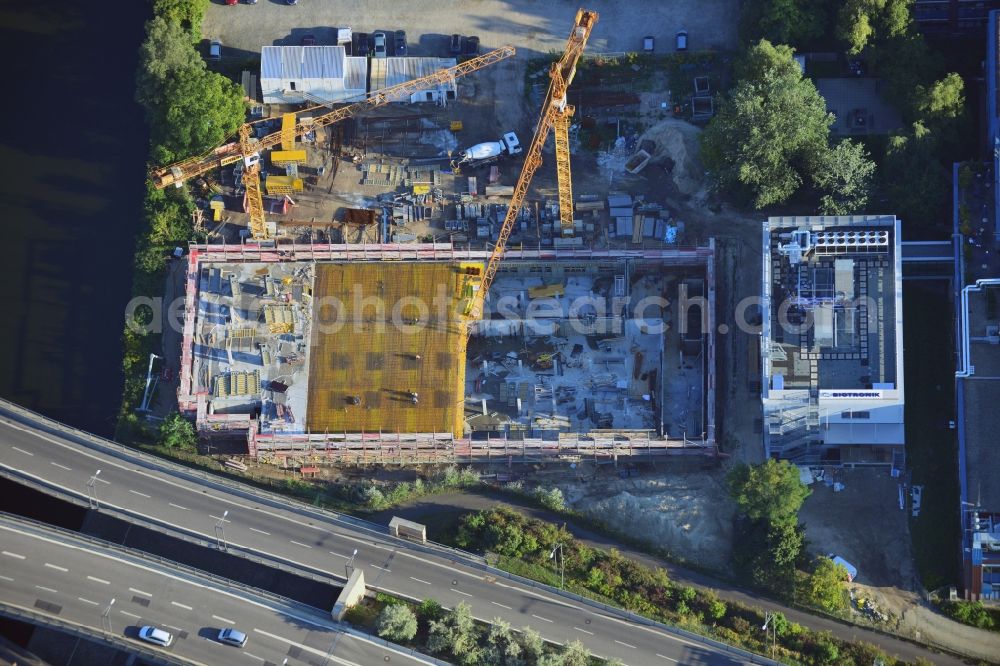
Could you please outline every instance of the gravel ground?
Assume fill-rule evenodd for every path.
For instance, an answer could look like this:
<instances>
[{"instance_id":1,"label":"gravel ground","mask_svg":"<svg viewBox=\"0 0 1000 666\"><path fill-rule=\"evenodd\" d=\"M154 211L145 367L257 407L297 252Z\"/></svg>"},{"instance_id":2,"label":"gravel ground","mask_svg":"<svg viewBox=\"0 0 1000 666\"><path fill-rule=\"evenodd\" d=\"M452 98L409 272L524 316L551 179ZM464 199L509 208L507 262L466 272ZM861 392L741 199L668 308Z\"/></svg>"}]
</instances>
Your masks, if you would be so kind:
<instances>
[{"instance_id":1,"label":"gravel ground","mask_svg":"<svg viewBox=\"0 0 1000 666\"><path fill-rule=\"evenodd\" d=\"M580 3L566 0L466 0L459 2L412 0L403 3L392 0L303 0L291 7L278 0L265 0L255 5L226 6L222 0L213 0L204 20L202 32L206 39L219 38L228 47L257 53L262 45L297 44L302 34L314 33L318 44L329 43L333 28L346 27L369 33L379 30L406 29L410 55L447 55L448 39L452 33L479 35L483 50L510 43L519 49L522 58L562 49ZM735 48L737 0L687 0L663 2L624 3L616 0L595 0L585 4L600 16L590 40L589 51L639 51L643 35L653 35L659 52L673 50L674 35L681 29L689 31L689 50Z\"/></svg>"}]
</instances>

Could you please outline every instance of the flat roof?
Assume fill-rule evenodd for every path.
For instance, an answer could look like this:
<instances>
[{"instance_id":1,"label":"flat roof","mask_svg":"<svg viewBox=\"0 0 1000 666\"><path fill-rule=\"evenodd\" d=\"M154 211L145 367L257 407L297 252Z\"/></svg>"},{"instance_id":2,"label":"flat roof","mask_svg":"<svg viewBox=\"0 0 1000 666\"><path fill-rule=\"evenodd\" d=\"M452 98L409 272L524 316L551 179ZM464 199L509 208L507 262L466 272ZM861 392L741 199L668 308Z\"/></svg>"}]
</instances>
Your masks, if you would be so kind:
<instances>
[{"instance_id":1,"label":"flat roof","mask_svg":"<svg viewBox=\"0 0 1000 666\"><path fill-rule=\"evenodd\" d=\"M974 373L970 378L961 380L964 397L961 405L964 421L966 484L966 500L972 502L981 501L984 511L1000 511L1000 449L997 445L996 433L1000 431L1000 412L996 407L1000 402L1000 345L988 341L987 326L1000 326L1000 287L986 287L981 291L970 291L968 301L969 357Z\"/></svg>"},{"instance_id":2,"label":"flat roof","mask_svg":"<svg viewBox=\"0 0 1000 666\"><path fill-rule=\"evenodd\" d=\"M465 287L464 264L452 263L347 262L317 265L314 286L315 318L310 349L310 376L306 422L309 432L452 433L460 437L463 431L466 340L456 313Z\"/></svg>"}]
</instances>

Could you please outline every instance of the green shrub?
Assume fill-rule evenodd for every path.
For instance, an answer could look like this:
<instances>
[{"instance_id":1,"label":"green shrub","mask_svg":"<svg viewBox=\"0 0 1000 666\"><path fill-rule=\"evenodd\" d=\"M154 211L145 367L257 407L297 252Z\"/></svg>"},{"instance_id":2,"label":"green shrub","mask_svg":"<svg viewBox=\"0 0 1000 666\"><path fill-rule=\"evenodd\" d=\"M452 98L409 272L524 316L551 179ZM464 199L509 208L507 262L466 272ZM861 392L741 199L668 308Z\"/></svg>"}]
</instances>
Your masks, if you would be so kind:
<instances>
[{"instance_id":1,"label":"green shrub","mask_svg":"<svg viewBox=\"0 0 1000 666\"><path fill-rule=\"evenodd\" d=\"M421 602L416 611L419 618L426 621L437 620L442 616L443 610L439 602L432 599L426 599Z\"/></svg>"},{"instance_id":2,"label":"green shrub","mask_svg":"<svg viewBox=\"0 0 1000 666\"><path fill-rule=\"evenodd\" d=\"M954 619L962 623L972 626L984 629L991 629L998 625L993 616L999 612L989 609L981 602L956 601L947 603L944 607L945 612Z\"/></svg>"},{"instance_id":3,"label":"green shrub","mask_svg":"<svg viewBox=\"0 0 1000 666\"><path fill-rule=\"evenodd\" d=\"M542 506L548 509L556 511L561 511L565 509L565 501L562 491L558 488L544 489L546 488L536 488L534 496Z\"/></svg>"},{"instance_id":4,"label":"green shrub","mask_svg":"<svg viewBox=\"0 0 1000 666\"><path fill-rule=\"evenodd\" d=\"M393 603L385 606L379 614L375 622L375 627L379 636L394 641L408 641L414 638L417 632L417 619L413 612L408 605L401 603Z\"/></svg>"}]
</instances>

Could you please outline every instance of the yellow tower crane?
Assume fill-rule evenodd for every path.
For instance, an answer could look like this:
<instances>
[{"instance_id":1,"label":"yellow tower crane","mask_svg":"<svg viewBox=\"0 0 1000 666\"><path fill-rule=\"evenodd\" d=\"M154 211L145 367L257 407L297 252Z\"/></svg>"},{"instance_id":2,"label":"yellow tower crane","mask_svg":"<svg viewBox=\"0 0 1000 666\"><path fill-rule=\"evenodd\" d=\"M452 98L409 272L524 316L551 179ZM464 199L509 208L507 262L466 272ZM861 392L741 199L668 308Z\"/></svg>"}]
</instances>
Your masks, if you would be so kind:
<instances>
[{"instance_id":1,"label":"yellow tower crane","mask_svg":"<svg viewBox=\"0 0 1000 666\"><path fill-rule=\"evenodd\" d=\"M569 120L575 109L567 103L567 90L575 75L576 67L598 16L597 12L580 9L577 13L573 28L562 56L550 69L550 84L536 131L526 155L525 161L497 239L479 286L466 309L466 336L471 332L471 322L481 317L486 295L496 274L508 240L526 195L533 176L542 163L542 150L550 129L555 128L555 148L560 208L560 220L563 233L572 232L573 224L573 209L568 135Z\"/></svg>"},{"instance_id":2,"label":"yellow tower crane","mask_svg":"<svg viewBox=\"0 0 1000 666\"><path fill-rule=\"evenodd\" d=\"M151 171L150 178L159 190L170 185L179 186L188 179L211 170L241 161L244 165L243 181L246 188L251 237L255 240L266 240L269 236L266 224L260 185L260 152L288 141L290 132L288 127L259 139L253 137L253 125L245 122L239 129L239 140L222 145L206 154ZM294 136L301 136L310 131L317 130L359 113L405 98L434 84L445 83L513 56L516 50L510 46L504 46L450 68L387 88L375 91L367 98L294 125ZM317 106L304 110L309 111L325 107Z\"/></svg>"}]
</instances>

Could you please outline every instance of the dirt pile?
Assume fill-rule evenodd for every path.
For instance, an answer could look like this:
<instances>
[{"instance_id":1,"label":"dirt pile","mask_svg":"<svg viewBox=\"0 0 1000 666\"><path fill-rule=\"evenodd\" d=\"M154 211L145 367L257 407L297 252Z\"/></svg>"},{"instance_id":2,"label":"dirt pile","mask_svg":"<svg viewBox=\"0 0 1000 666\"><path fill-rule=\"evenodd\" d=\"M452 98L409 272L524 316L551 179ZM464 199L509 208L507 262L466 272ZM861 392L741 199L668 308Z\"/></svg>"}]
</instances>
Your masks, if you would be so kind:
<instances>
[{"instance_id":1,"label":"dirt pile","mask_svg":"<svg viewBox=\"0 0 1000 666\"><path fill-rule=\"evenodd\" d=\"M680 119L667 118L650 127L639 138L638 145L647 140L654 142L655 147L652 153L651 165L662 165L669 160L673 163L671 177L674 184L682 194L693 196L703 190L704 170L700 160L700 149L699 140L701 129Z\"/></svg>"},{"instance_id":2,"label":"dirt pile","mask_svg":"<svg viewBox=\"0 0 1000 666\"><path fill-rule=\"evenodd\" d=\"M682 473L662 477L607 480L582 486L576 485L563 489L572 507L604 522L623 532L646 540L680 557L707 567L728 569L731 546L732 505L726 498L726 492L719 476L705 473Z\"/></svg>"}]
</instances>

